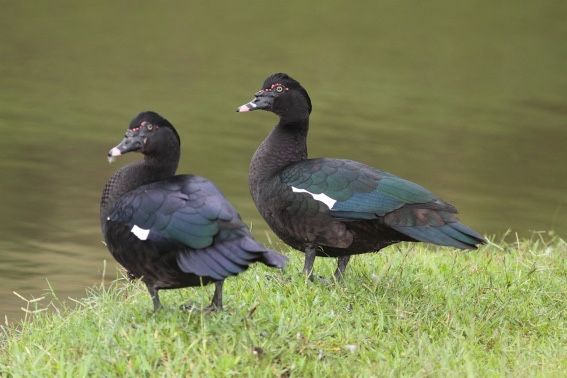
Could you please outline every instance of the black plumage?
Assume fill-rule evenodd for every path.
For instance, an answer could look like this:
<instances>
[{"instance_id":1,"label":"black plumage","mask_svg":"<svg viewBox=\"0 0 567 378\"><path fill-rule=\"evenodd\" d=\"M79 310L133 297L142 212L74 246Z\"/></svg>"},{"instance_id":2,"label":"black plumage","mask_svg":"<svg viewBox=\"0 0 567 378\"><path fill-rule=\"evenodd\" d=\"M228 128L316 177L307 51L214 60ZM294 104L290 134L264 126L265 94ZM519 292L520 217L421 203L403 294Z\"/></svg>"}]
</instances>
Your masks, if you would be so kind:
<instances>
[{"instance_id":1,"label":"black plumage","mask_svg":"<svg viewBox=\"0 0 567 378\"><path fill-rule=\"evenodd\" d=\"M440 199L428 190L415 183L355 161L325 158L308 159L306 142L312 105L306 90L295 80L282 72L269 76L252 101L239 107L236 111L245 112L260 109L270 111L279 116L279 122L257 149L250 164L249 175L250 192L259 211L271 228L283 241L306 254L304 271L311 276L315 256L338 257L338 266L334 276L339 280L348 263L350 255L375 251L401 241L419 241L465 249L473 249L486 241L480 234L458 221L456 208Z\"/></svg>"},{"instance_id":2,"label":"black plumage","mask_svg":"<svg viewBox=\"0 0 567 378\"><path fill-rule=\"evenodd\" d=\"M122 142L109 151L109 159L131 151L144 153L144 159L121 168L111 177L104 188L101 203L101 225L106 244L112 255L128 272L130 276L141 279L147 286L156 310L161 306L158 294L158 290L195 286L215 282L215 292L210 309L222 309L222 285L225 278L242 272L255 262L261 262L269 266L281 268L285 265L286 258L255 241L237 212L212 182L202 177L191 175L175 175L180 155L180 143L178 134L170 122L153 112L142 112L132 121Z\"/></svg>"}]
</instances>

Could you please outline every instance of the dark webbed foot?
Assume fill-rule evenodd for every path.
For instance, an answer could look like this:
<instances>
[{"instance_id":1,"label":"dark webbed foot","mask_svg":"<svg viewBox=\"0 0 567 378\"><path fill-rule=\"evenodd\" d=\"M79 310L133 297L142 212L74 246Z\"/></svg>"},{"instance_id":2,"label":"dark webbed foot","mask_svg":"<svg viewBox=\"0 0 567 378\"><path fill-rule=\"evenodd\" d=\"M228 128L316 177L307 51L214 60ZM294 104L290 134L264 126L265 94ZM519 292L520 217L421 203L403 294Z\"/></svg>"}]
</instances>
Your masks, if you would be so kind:
<instances>
[{"instance_id":1,"label":"dark webbed foot","mask_svg":"<svg viewBox=\"0 0 567 378\"><path fill-rule=\"evenodd\" d=\"M317 283L325 286L329 286L333 284L333 280L329 278L324 277L319 275L311 275L310 277L309 275L309 280L314 283Z\"/></svg>"},{"instance_id":2,"label":"dark webbed foot","mask_svg":"<svg viewBox=\"0 0 567 378\"><path fill-rule=\"evenodd\" d=\"M185 311L192 312L202 312L206 314L223 310L222 297L222 293L223 285L224 281L216 281L215 284L215 291L213 295L212 301L210 305L205 307L204 308L191 302L189 302L181 306L180 305L180 309Z\"/></svg>"},{"instance_id":3,"label":"dark webbed foot","mask_svg":"<svg viewBox=\"0 0 567 378\"><path fill-rule=\"evenodd\" d=\"M196 303L188 302L188 303L181 305L180 308L182 311L191 312L201 312L205 314L207 314L223 310L222 306L220 308L215 305L212 304L205 307L203 307L200 305Z\"/></svg>"}]
</instances>

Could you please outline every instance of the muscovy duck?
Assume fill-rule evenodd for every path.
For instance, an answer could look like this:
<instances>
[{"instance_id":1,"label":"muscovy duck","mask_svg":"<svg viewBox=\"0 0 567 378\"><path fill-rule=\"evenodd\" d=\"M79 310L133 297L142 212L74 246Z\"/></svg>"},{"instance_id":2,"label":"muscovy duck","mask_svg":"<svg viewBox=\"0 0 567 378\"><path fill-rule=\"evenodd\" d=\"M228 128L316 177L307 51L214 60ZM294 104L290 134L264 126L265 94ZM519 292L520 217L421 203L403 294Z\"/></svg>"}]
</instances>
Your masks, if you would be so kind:
<instances>
[{"instance_id":1,"label":"muscovy duck","mask_svg":"<svg viewBox=\"0 0 567 378\"><path fill-rule=\"evenodd\" d=\"M402 241L426 242L463 249L475 249L477 245L485 243L483 236L460 222L456 216L457 208L442 200L420 185L356 161L327 158L308 159L306 143L312 106L308 93L298 82L284 73L276 73L267 78L259 91L255 93L253 100L239 107L236 112L247 112L257 110L267 110L279 116L279 122L256 150L249 167L249 185L253 200L260 213L277 236L290 246L305 253L304 272L311 278L315 256L338 257L338 262L334 277L340 281L351 255L377 251L392 244Z\"/></svg>"},{"instance_id":2,"label":"muscovy duck","mask_svg":"<svg viewBox=\"0 0 567 378\"><path fill-rule=\"evenodd\" d=\"M260 262L272 267L282 268L286 262L286 257L265 247L253 239L248 229L234 208L212 182L202 177L191 175L175 175L180 156L180 138L172 124L155 112L148 111L141 113L132 120L123 140L108 152L109 161L128 152L136 151L144 154L144 159L122 167L111 176L103 190L100 211L102 232L107 246L112 255L127 271L130 277L141 279L146 285L153 301L154 311L161 307L158 290L197 286L215 282L215 290L211 304L206 310L222 310L222 290L224 279L247 269L251 263Z\"/></svg>"}]
</instances>

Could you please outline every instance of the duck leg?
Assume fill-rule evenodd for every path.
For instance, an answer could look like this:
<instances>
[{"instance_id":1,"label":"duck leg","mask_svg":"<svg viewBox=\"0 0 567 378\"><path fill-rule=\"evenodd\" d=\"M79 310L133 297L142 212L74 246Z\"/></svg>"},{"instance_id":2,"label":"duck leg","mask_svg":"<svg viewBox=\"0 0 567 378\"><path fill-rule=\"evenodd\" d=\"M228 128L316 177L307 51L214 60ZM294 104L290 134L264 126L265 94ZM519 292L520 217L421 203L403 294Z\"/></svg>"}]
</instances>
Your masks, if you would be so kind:
<instances>
[{"instance_id":1,"label":"duck leg","mask_svg":"<svg viewBox=\"0 0 567 378\"><path fill-rule=\"evenodd\" d=\"M351 257L350 255L345 255L347 256L342 256L337 258L337 268L334 274L334 277L337 282L341 282L343 274L346 268Z\"/></svg>"},{"instance_id":2,"label":"duck leg","mask_svg":"<svg viewBox=\"0 0 567 378\"><path fill-rule=\"evenodd\" d=\"M215 282L215 289L211 303L211 304L203 308L199 305L192 302L189 302L180 306L180 309L189 312L194 312L192 311L199 312L208 313L223 310L222 299L222 293L224 280Z\"/></svg>"},{"instance_id":3,"label":"duck leg","mask_svg":"<svg viewBox=\"0 0 567 378\"><path fill-rule=\"evenodd\" d=\"M313 267L316 255L316 248L312 246L308 246L305 250L305 256L303 272L312 282L313 278Z\"/></svg>"},{"instance_id":4,"label":"duck leg","mask_svg":"<svg viewBox=\"0 0 567 378\"><path fill-rule=\"evenodd\" d=\"M155 287L148 285L150 284L146 284L150 295L151 296L154 308L154 312L157 312L162 306L159 297L158 293L158 289L154 288Z\"/></svg>"},{"instance_id":5,"label":"duck leg","mask_svg":"<svg viewBox=\"0 0 567 378\"><path fill-rule=\"evenodd\" d=\"M223 288L224 280L222 280L220 281L215 282L215 289L212 300L211 304L204 309L205 312L223 311L222 296L222 292Z\"/></svg>"}]
</instances>

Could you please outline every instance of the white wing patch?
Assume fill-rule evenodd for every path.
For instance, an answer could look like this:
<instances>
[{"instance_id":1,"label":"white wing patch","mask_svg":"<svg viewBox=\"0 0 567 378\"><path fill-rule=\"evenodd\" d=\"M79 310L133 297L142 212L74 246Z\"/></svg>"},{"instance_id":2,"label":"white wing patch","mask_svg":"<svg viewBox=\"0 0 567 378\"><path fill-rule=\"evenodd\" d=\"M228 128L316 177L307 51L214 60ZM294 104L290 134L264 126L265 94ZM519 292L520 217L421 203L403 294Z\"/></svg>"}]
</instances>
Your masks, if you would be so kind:
<instances>
[{"instance_id":1,"label":"white wing patch","mask_svg":"<svg viewBox=\"0 0 567 378\"><path fill-rule=\"evenodd\" d=\"M325 204L326 205L331 209L337 201L335 200L323 193L319 194L315 194L308 191L304 189L297 188L292 186L292 190L293 192L306 193L310 194L314 199Z\"/></svg>"},{"instance_id":2,"label":"white wing patch","mask_svg":"<svg viewBox=\"0 0 567 378\"><path fill-rule=\"evenodd\" d=\"M131 232L141 240L147 240L150 230L148 229L143 229L139 227L136 225L134 225L131 230Z\"/></svg>"}]
</instances>

